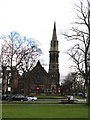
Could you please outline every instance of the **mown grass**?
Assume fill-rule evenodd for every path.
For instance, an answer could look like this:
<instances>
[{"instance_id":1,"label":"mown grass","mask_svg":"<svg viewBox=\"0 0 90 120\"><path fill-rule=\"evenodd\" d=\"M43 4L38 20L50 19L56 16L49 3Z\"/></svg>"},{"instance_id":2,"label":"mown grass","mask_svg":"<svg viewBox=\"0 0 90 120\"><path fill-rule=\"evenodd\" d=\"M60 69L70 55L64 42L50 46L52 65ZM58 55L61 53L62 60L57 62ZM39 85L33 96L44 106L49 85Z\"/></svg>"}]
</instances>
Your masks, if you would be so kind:
<instances>
[{"instance_id":1,"label":"mown grass","mask_svg":"<svg viewBox=\"0 0 90 120\"><path fill-rule=\"evenodd\" d=\"M78 105L80 104L76 105L75 104L73 105L61 105L57 104L59 105L53 104L44 105L42 104L29 104L31 105L27 104L3 104L2 107L2 117L5 118L88 118L88 106L86 105Z\"/></svg>"},{"instance_id":2,"label":"mown grass","mask_svg":"<svg viewBox=\"0 0 90 120\"><path fill-rule=\"evenodd\" d=\"M54 96L50 96L46 95L48 96L37 96L38 99L63 99L67 97L64 96L58 96L60 95Z\"/></svg>"}]
</instances>

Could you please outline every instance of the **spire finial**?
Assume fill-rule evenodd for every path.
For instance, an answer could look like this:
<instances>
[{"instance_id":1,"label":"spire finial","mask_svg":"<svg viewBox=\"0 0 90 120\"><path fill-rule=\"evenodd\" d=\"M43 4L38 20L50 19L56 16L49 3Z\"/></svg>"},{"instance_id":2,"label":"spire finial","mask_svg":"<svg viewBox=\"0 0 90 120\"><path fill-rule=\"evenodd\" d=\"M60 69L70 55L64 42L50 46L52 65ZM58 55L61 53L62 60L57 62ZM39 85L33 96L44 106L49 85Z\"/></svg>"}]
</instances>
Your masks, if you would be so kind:
<instances>
[{"instance_id":1,"label":"spire finial","mask_svg":"<svg viewBox=\"0 0 90 120\"><path fill-rule=\"evenodd\" d=\"M54 20L54 31L56 31L56 22Z\"/></svg>"},{"instance_id":2,"label":"spire finial","mask_svg":"<svg viewBox=\"0 0 90 120\"><path fill-rule=\"evenodd\" d=\"M54 20L54 26L52 39L57 39L56 30L56 22Z\"/></svg>"}]
</instances>

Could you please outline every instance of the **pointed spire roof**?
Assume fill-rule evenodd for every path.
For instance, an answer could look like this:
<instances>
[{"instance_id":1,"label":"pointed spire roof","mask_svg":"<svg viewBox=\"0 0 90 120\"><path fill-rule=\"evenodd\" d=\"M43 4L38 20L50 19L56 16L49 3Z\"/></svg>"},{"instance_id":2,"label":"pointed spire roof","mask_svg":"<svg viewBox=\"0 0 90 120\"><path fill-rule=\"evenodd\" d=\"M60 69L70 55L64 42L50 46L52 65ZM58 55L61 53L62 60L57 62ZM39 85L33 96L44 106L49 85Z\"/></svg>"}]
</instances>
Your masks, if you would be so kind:
<instances>
[{"instance_id":1,"label":"pointed spire roof","mask_svg":"<svg viewBox=\"0 0 90 120\"><path fill-rule=\"evenodd\" d=\"M56 31L56 22L54 20L54 31Z\"/></svg>"},{"instance_id":2,"label":"pointed spire roof","mask_svg":"<svg viewBox=\"0 0 90 120\"><path fill-rule=\"evenodd\" d=\"M56 22L54 20L54 24L53 33L52 39L56 39L57 40L56 28Z\"/></svg>"}]
</instances>

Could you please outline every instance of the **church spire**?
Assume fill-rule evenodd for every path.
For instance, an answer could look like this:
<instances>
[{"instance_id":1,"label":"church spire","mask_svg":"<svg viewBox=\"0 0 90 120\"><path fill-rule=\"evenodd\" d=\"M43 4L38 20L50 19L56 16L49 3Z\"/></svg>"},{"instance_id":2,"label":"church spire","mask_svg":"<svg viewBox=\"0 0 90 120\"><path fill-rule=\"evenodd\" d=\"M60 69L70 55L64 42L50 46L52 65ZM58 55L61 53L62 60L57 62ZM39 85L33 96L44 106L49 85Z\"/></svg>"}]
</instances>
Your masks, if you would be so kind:
<instances>
[{"instance_id":1,"label":"church spire","mask_svg":"<svg viewBox=\"0 0 90 120\"><path fill-rule=\"evenodd\" d=\"M54 21L54 26L53 30L52 39L50 43L49 59L49 79L51 83L50 88L51 93L53 94L57 94L58 93L59 81L59 74L60 76L59 71L59 58L58 43L56 31L56 24Z\"/></svg>"},{"instance_id":2,"label":"church spire","mask_svg":"<svg viewBox=\"0 0 90 120\"><path fill-rule=\"evenodd\" d=\"M54 24L53 33L52 39L56 40L55 39L57 40L56 29L56 22L54 20Z\"/></svg>"}]
</instances>

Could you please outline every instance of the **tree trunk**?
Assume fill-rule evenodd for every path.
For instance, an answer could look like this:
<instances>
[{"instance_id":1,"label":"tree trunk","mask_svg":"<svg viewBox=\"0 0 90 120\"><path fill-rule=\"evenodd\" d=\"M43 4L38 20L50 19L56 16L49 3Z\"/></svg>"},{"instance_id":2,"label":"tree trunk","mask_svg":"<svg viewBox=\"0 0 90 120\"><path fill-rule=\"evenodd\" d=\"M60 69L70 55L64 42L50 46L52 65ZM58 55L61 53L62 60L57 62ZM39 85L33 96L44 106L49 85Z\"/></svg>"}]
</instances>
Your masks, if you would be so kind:
<instances>
[{"instance_id":1,"label":"tree trunk","mask_svg":"<svg viewBox=\"0 0 90 120\"><path fill-rule=\"evenodd\" d=\"M14 72L12 66L11 68L11 76L10 85L11 89L10 94L10 99L8 100L12 101L13 88L13 80Z\"/></svg>"},{"instance_id":2,"label":"tree trunk","mask_svg":"<svg viewBox=\"0 0 90 120\"><path fill-rule=\"evenodd\" d=\"M85 92L86 84L84 82L83 94L83 98L85 98Z\"/></svg>"},{"instance_id":3,"label":"tree trunk","mask_svg":"<svg viewBox=\"0 0 90 120\"><path fill-rule=\"evenodd\" d=\"M88 104L90 107L90 78L89 76L89 80L88 89Z\"/></svg>"}]
</instances>

